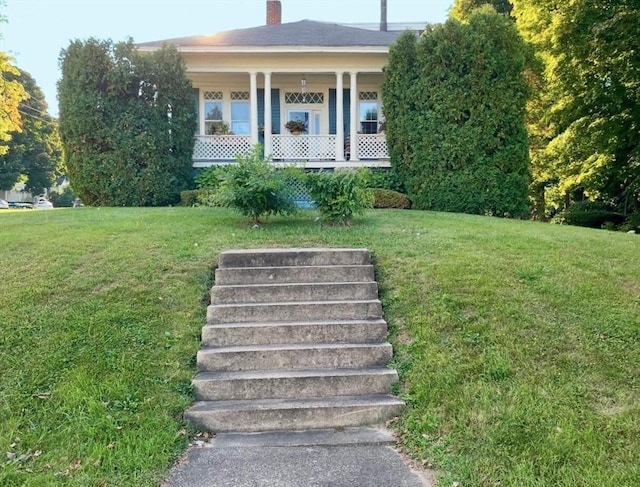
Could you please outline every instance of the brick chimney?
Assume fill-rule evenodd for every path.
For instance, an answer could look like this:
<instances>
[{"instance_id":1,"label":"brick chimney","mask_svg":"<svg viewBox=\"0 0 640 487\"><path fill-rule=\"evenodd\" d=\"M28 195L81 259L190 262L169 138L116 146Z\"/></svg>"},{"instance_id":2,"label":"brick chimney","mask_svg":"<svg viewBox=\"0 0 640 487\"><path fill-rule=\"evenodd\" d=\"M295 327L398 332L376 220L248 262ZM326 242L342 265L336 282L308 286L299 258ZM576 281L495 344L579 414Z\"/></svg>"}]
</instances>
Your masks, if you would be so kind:
<instances>
[{"instance_id":1,"label":"brick chimney","mask_svg":"<svg viewBox=\"0 0 640 487\"><path fill-rule=\"evenodd\" d=\"M267 15L266 21L267 25L281 24L281 4L280 0L267 0Z\"/></svg>"}]
</instances>

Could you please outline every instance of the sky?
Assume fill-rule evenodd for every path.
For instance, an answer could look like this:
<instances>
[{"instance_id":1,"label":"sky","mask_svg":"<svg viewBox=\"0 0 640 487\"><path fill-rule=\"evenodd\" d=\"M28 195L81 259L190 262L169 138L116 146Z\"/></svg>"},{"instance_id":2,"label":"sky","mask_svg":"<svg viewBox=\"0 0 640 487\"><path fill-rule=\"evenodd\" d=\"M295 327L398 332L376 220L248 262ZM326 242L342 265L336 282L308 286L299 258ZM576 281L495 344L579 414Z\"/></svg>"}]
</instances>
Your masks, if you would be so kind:
<instances>
[{"instance_id":1,"label":"sky","mask_svg":"<svg viewBox=\"0 0 640 487\"><path fill-rule=\"evenodd\" d=\"M0 49L13 57L17 67L30 73L45 95L50 114L58 116L56 84L60 76L58 61L61 50L66 48L72 40L94 38L124 41L131 37L135 43L210 34L236 29L264 25L266 20L266 0L0 0L0 14L6 17L7 23L0 24ZM380 0L282 0L282 22L293 22L304 19L342 23L375 23L380 21ZM436 23L444 21L454 0L387 0L387 22L413 22Z\"/></svg>"}]
</instances>

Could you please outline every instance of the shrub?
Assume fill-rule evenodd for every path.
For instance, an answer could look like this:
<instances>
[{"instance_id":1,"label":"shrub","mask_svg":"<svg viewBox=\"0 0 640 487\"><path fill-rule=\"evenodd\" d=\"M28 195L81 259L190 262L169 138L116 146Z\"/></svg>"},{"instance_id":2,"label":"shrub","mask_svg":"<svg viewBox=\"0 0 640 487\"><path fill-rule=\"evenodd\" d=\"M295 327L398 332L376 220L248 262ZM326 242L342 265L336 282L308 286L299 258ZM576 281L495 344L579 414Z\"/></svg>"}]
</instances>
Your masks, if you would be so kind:
<instances>
[{"instance_id":1,"label":"shrub","mask_svg":"<svg viewBox=\"0 0 640 487\"><path fill-rule=\"evenodd\" d=\"M373 206L375 208L387 208L408 209L411 205L409 198L405 195L399 192L387 189L379 188L373 188L374 201Z\"/></svg>"},{"instance_id":2,"label":"shrub","mask_svg":"<svg viewBox=\"0 0 640 487\"><path fill-rule=\"evenodd\" d=\"M221 205L234 208L244 215L250 217L254 224L260 223L261 217L277 214L293 214L297 209L293 196L293 187L287 182L293 177L299 177L300 170L293 168L277 168L272 166L269 159L263 159L261 145L257 143L249 153L237 155L237 163L226 166L221 170L220 185L214 201Z\"/></svg>"},{"instance_id":3,"label":"shrub","mask_svg":"<svg viewBox=\"0 0 640 487\"><path fill-rule=\"evenodd\" d=\"M368 179L367 187L374 189L377 188L391 190L402 193L404 193L404 183L400 175L393 169L379 169L375 170L371 170Z\"/></svg>"},{"instance_id":4,"label":"shrub","mask_svg":"<svg viewBox=\"0 0 640 487\"><path fill-rule=\"evenodd\" d=\"M200 205L211 206L215 206L206 204L209 199L215 192L205 189L199 190L187 190L180 193L181 201L181 206L190 207Z\"/></svg>"},{"instance_id":5,"label":"shrub","mask_svg":"<svg viewBox=\"0 0 640 487\"><path fill-rule=\"evenodd\" d=\"M332 172L309 173L306 178L307 188L322 218L328 223L342 225L350 225L352 216L362 213L364 209L372 207L373 201L373 192L366 187L368 171L364 169L353 170L349 169L343 169Z\"/></svg>"},{"instance_id":6,"label":"shrub","mask_svg":"<svg viewBox=\"0 0 640 487\"><path fill-rule=\"evenodd\" d=\"M55 191L50 194L49 199L54 206L55 207L72 207L75 199L75 195L69 186L68 186L63 189Z\"/></svg>"},{"instance_id":7,"label":"shrub","mask_svg":"<svg viewBox=\"0 0 640 487\"><path fill-rule=\"evenodd\" d=\"M640 232L640 213L635 213L627 216L622 229L625 231L635 230Z\"/></svg>"},{"instance_id":8,"label":"shrub","mask_svg":"<svg viewBox=\"0 0 640 487\"><path fill-rule=\"evenodd\" d=\"M559 215L566 224L592 228L602 228L606 223L608 227L620 225L624 222L624 217L622 214L615 212L611 206L603 202L597 201L584 200L573 204Z\"/></svg>"},{"instance_id":9,"label":"shrub","mask_svg":"<svg viewBox=\"0 0 640 487\"><path fill-rule=\"evenodd\" d=\"M199 189L208 189L217 190L220 184L220 179L224 170L224 166L210 166L200 171L195 178L196 187Z\"/></svg>"}]
</instances>

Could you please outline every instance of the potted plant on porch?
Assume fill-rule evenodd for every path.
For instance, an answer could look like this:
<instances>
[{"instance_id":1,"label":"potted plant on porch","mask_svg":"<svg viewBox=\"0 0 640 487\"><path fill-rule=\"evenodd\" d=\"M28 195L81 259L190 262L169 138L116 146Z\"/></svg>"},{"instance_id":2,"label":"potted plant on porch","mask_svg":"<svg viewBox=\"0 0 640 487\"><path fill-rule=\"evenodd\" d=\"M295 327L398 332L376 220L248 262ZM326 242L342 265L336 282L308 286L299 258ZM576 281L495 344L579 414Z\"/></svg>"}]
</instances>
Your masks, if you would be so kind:
<instances>
[{"instance_id":1,"label":"potted plant on porch","mask_svg":"<svg viewBox=\"0 0 640 487\"><path fill-rule=\"evenodd\" d=\"M307 132L307 127L305 121L298 119L293 120L289 120L285 125L285 127L291 134L296 135Z\"/></svg>"}]
</instances>

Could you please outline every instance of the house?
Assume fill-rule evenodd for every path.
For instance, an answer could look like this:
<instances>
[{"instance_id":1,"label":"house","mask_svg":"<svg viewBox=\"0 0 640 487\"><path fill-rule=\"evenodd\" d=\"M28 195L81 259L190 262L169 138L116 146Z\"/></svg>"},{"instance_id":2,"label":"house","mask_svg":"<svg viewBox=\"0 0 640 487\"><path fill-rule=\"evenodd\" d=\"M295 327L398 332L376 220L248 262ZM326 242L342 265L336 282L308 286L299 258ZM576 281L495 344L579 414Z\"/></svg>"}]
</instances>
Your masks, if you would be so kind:
<instances>
[{"instance_id":1,"label":"house","mask_svg":"<svg viewBox=\"0 0 640 487\"><path fill-rule=\"evenodd\" d=\"M266 0L267 25L215 34L143 43L136 45L140 51L151 51L161 48L164 43L173 43L184 56L188 76L192 82L199 120L193 155L194 168L227 163L259 142L275 161L303 162L306 168L373 167L389 167L385 135L381 130L383 115L381 100L381 83L389 49L402 31L387 29L385 7L379 30L306 20L289 23L281 23L281 1ZM301 134L295 134L286 129L287 121L302 121L305 131Z\"/></svg>"}]
</instances>

